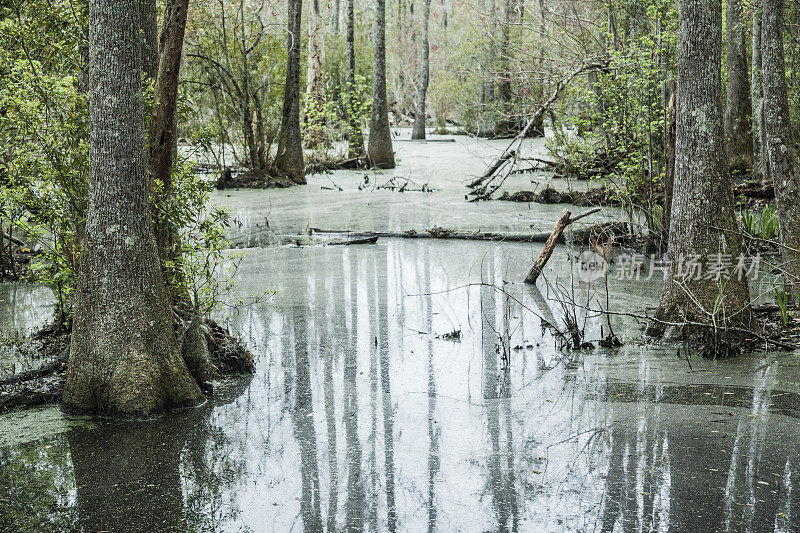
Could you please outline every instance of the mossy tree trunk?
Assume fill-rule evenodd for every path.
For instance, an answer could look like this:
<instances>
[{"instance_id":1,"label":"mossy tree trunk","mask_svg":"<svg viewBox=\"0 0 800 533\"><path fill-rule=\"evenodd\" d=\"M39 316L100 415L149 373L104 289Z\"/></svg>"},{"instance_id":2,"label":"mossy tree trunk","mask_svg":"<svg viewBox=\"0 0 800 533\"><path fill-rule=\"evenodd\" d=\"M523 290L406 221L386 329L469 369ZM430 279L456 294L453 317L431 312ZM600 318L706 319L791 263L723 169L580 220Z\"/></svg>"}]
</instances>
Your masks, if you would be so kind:
<instances>
[{"instance_id":1,"label":"mossy tree trunk","mask_svg":"<svg viewBox=\"0 0 800 533\"><path fill-rule=\"evenodd\" d=\"M785 65L783 32L785 0L765 0L763 7L762 36L763 86L765 134L770 170L774 183L782 244L783 270L788 279L791 291L796 294L800 294L800 222L800 174L791 126Z\"/></svg>"},{"instance_id":2,"label":"mossy tree trunk","mask_svg":"<svg viewBox=\"0 0 800 533\"><path fill-rule=\"evenodd\" d=\"M139 0L90 0L90 50L92 61L90 72L90 174L86 236L78 281L69 366L61 404L66 411L123 416L149 415L170 406L193 404L202 399L202 393L180 356L159 262L148 195L148 180L145 170L141 75L142 71Z\"/></svg>"},{"instance_id":3,"label":"mossy tree trunk","mask_svg":"<svg viewBox=\"0 0 800 533\"><path fill-rule=\"evenodd\" d=\"M728 75L724 127L726 139L726 151L729 168L736 171L745 171L751 169L753 165L751 114L751 100L747 54L747 34L745 20L743 16L741 0L727 0L726 18L727 30L727 65Z\"/></svg>"},{"instance_id":4,"label":"mossy tree trunk","mask_svg":"<svg viewBox=\"0 0 800 533\"><path fill-rule=\"evenodd\" d=\"M368 156L372 166L384 169L390 169L395 167L395 162L388 113L388 108L386 84L386 61L385 38L386 29L385 10L385 0L376 0L375 7L374 42L375 48L373 78L373 97L368 146Z\"/></svg>"},{"instance_id":5,"label":"mossy tree trunk","mask_svg":"<svg viewBox=\"0 0 800 533\"><path fill-rule=\"evenodd\" d=\"M762 9L754 6L753 11L752 34L751 83L752 125L753 139L753 175L763 183L771 179L765 134L763 106L763 74L761 42L762 26Z\"/></svg>"},{"instance_id":6,"label":"mossy tree trunk","mask_svg":"<svg viewBox=\"0 0 800 533\"><path fill-rule=\"evenodd\" d=\"M732 187L725 160L721 83L722 15L721 0L681 0L679 4L679 21L676 108L676 156L668 251L672 262L663 292L657 316L661 320L675 323L692 322L720 326L748 326L751 320L748 283L731 269L717 276L708 276L714 269L715 257L736 264L742 252L741 237L734 214ZM700 265L697 269L687 270L691 260ZM655 328L656 333L664 333L663 328Z\"/></svg>"},{"instance_id":7,"label":"mossy tree trunk","mask_svg":"<svg viewBox=\"0 0 800 533\"><path fill-rule=\"evenodd\" d=\"M298 184L306 184L303 153L302 136L300 125L300 68L302 36L301 34L302 0L289 0L287 8L288 21L287 68L282 117L278 147L275 162L277 169L288 176L292 181Z\"/></svg>"}]
</instances>

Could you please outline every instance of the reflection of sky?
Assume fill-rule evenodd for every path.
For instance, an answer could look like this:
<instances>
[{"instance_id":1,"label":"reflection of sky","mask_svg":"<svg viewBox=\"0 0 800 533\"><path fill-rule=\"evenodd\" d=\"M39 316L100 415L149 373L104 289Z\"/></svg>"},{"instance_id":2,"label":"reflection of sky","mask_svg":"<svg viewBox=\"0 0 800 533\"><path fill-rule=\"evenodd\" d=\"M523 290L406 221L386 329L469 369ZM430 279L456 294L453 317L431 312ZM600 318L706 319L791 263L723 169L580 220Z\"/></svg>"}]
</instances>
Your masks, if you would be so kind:
<instances>
[{"instance_id":1,"label":"reflection of sky","mask_svg":"<svg viewBox=\"0 0 800 533\"><path fill-rule=\"evenodd\" d=\"M253 257L243 266L245 277L279 289L275 301L231 318L244 332L269 325L270 340L262 344L260 372L249 391L259 406L246 409L255 426L271 428L262 448L249 446L247 475L235 489L244 524L269 524L269 530L299 529L304 521L325 523L330 502L335 500L338 527L361 522L388 530L387 488L393 486L397 525L400 530L424 530L432 520L437 529L466 531L503 529L536 530L601 530L638 523L643 529L664 530L672 523L692 524L691 507L676 509L682 498L716 482L723 490L730 464L744 460L717 446L717 457L691 451L695 440L718 442L719 432L710 420L721 416L712 403L729 401L722 391L727 380L709 365L698 383L716 383L707 402L705 392L670 383L686 368L633 346L617 354L569 354L556 352L551 334L543 334L537 318L490 288L475 286L445 292L441 290L479 281L494 283L521 277L526 261L516 255L514 247L397 241L373 247L304 250ZM297 351L306 349L313 410L300 413L313 421L314 443L306 441L311 432L292 418L299 371L291 362L306 361ZM723 491L707 495L702 508L712 528L725 522ZM506 373L496 351L499 336L510 339L511 367ZM508 292L541 315L528 288L510 284ZM632 294L653 294L643 285L626 298L640 308L652 302ZM383 405L387 392L379 373L388 362L391 406ZM357 363L354 384L347 378L346 361L354 351ZM463 334L460 344L435 338L459 328ZM348 434L347 421L356 418L358 443ZM331 428L335 428L335 461L329 453ZM629 324L618 324L619 334L636 335ZM346 412L351 390L356 390L354 412ZM316 461L300 461L309 454L303 447L315 448ZM768 496L759 506L775 507L777 500ZM739 380L749 369L734 365ZM742 418L750 414L746 404L738 406ZM770 383L744 378L762 389ZM765 435L755 437L756 446L764 446ZM725 447L735 434L726 428ZM393 424L390 443L383 430ZM297 501L304 494L313 494L311 501ZM354 494L365 501L347 504ZM561 312L555 304L551 308L558 321ZM736 427L727 418L721 428ZM599 330L599 324L589 324L588 331ZM262 400L270 389L272 402ZM676 473L675 454L682 469ZM730 518L738 525L742 514ZM387 465L387 443L392 463Z\"/></svg>"},{"instance_id":2,"label":"reflection of sky","mask_svg":"<svg viewBox=\"0 0 800 533\"><path fill-rule=\"evenodd\" d=\"M20 284L0 284L0 334L14 334L27 335L40 328L52 319L53 307L53 294L51 290L43 286Z\"/></svg>"}]
</instances>

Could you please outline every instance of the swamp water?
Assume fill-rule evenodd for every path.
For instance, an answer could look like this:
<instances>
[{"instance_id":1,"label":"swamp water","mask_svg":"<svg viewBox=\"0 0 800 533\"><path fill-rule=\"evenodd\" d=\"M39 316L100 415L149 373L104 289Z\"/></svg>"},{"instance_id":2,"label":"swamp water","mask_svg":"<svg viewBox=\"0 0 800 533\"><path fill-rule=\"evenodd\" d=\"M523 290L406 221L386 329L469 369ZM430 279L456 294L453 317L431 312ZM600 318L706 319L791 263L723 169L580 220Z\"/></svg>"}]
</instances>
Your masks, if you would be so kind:
<instances>
[{"instance_id":1,"label":"swamp water","mask_svg":"<svg viewBox=\"0 0 800 533\"><path fill-rule=\"evenodd\" d=\"M692 358L692 369L671 350L640 346L641 328L633 319L613 318L610 326L628 344L620 350L559 351L542 318L562 327L568 309L555 281L572 294L575 247L559 247L544 274L552 284L535 289L520 283L542 245L444 240L382 239L372 245L247 247L246 240L267 242L271 233L300 235L306 227L400 231L433 227L504 232L545 231L563 207L497 203L465 204L463 182L498 145L460 139L458 143L396 144L402 163L395 172L439 189L433 194L357 190L364 172L312 177L305 189L220 193L219 200L235 210L242 225L233 229L245 249L231 301L274 289L273 296L219 317L244 339L258 360L256 375L222 384L208 403L197 409L171 412L156 421L133 423L66 419L53 406L0 416L0 531L695 531L797 531L800 527L800 359L794 354L755 354L718 362ZM609 280L611 311L641 313L658 303L658 280ZM580 286L575 282L575 300L606 304L603 283ZM588 340L598 340L606 319L578 310ZM446 167L424 171L423 158L452 158ZM331 178L345 191L328 191ZM518 178L517 191L532 178ZM262 210L270 224L256 222Z\"/></svg>"}]
</instances>

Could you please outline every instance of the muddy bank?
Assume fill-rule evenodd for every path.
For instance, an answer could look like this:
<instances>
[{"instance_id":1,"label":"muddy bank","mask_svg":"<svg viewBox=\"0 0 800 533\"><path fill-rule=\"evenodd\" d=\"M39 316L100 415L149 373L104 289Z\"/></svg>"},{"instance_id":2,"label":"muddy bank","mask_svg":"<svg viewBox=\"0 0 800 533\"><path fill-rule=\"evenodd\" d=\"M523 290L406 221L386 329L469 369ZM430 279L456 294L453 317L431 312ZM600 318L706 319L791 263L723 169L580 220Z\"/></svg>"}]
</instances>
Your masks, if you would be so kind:
<instances>
[{"instance_id":1,"label":"muddy bank","mask_svg":"<svg viewBox=\"0 0 800 533\"><path fill-rule=\"evenodd\" d=\"M520 191L512 193L506 192L497 200L527 203L533 202L543 204L569 204L577 206L588 207L602 206L611 207L621 207L623 204L618 194L608 188L602 187L585 191L559 191L549 186L537 193L534 191Z\"/></svg>"},{"instance_id":2,"label":"muddy bank","mask_svg":"<svg viewBox=\"0 0 800 533\"><path fill-rule=\"evenodd\" d=\"M61 396L69 360L70 331L61 327L47 326L28 336L7 340L0 348L14 353L17 359L30 369L8 373L0 379L0 412L21 408L27 408L44 404L57 403ZM252 374L255 370L253 355L243 343L226 328L211 320L204 320L201 331L210 359L209 373L200 384L205 392L212 393L214 389L214 381L232 376ZM184 343L184 357L188 363L191 356L189 345ZM184 338L184 332L177 331L178 338Z\"/></svg>"}]
</instances>

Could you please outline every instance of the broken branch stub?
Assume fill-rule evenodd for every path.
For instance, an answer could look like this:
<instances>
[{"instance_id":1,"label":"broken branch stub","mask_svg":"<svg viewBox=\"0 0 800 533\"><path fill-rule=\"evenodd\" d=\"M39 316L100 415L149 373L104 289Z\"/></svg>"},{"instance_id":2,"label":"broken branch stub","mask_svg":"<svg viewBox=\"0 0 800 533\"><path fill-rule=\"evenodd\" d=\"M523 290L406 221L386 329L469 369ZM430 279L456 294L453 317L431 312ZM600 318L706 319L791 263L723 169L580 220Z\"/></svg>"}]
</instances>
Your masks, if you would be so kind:
<instances>
[{"instance_id":1,"label":"broken branch stub","mask_svg":"<svg viewBox=\"0 0 800 533\"><path fill-rule=\"evenodd\" d=\"M600 211L600 207L585 212L571 219L571 212L566 209L564 209L552 232L546 242L542 251L524 281L527 284L535 284L542 272L544 267L549 260L565 228L572 223L585 217Z\"/></svg>"}]
</instances>

